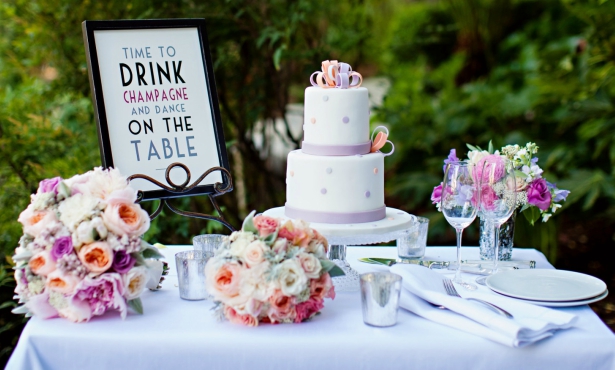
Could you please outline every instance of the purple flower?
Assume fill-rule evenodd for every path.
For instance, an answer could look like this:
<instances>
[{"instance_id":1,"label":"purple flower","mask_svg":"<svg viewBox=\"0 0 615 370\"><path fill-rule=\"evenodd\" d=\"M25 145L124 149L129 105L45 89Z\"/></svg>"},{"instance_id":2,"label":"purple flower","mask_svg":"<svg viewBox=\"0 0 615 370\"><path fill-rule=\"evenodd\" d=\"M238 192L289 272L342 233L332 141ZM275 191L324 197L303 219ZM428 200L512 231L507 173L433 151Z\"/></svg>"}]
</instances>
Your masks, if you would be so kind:
<instances>
[{"instance_id":1,"label":"purple flower","mask_svg":"<svg viewBox=\"0 0 615 370\"><path fill-rule=\"evenodd\" d=\"M431 197L432 204L437 204L441 202L442 187L443 185L441 182L441 184L435 187L434 188Z\"/></svg>"},{"instance_id":2,"label":"purple flower","mask_svg":"<svg viewBox=\"0 0 615 370\"><path fill-rule=\"evenodd\" d=\"M459 161L459 160L456 155L456 149L451 149L449 153L449 154L448 158L444 160L443 172L445 172L446 168L446 165L450 163Z\"/></svg>"},{"instance_id":3,"label":"purple flower","mask_svg":"<svg viewBox=\"0 0 615 370\"><path fill-rule=\"evenodd\" d=\"M536 180L529 185L527 191L528 203L537 207L542 211L546 211L549 207L551 203L551 194L548 186L546 180L542 179Z\"/></svg>"},{"instance_id":4,"label":"purple flower","mask_svg":"<svg viewBox=\"0 0 615 370\"><path fill-rule=\"evenodd\" d=\"M124 286L120 274L116 273L106 273L93 278L87 277L77 285L76 292L72 299L74 301L88 302L92 315L102 315L107 309L114 308L120 311L122 318L125 318L127 310L126 300L123 298L124 290Z\"/></svg>"},{"instance_id":5,"label":"purple flower","mask_svg":"<svg viewBox=\"0 0 615 370\"><path fill-rule=\"evenodd\" d=\"M136 260L129 254L124 251L116 251L114 257L112 267L116 272L121 273L127 273L135 264Z\"/></svg>"},{"instance_id":6,"label":"purple flower","mask_svg":"<svg viewBox=\"0 0 615 370\"><path fill-rule=\"evenodd\" d=\"M42 180L39 184L39 187L37 193L43 193L54 192L56 195L58 192L57 188L62 179L61 177L54 177L54 178Z\"/></svg>"},{"instance_id":7,"label":"purple flower","mask_svg":"<svg viewBox=\"0 0 615 370\"><path fill-rule=\"evenodd\" d=\"M51 250L51 257L55 260L53 261L58 261L61 257L67 254L70 254L73 250L72 238L69 236L66 236L57 238Z\"/></svg>"},{"instance_id":8,"label":"purple flower","mask_svg":"<svg viewBox=\"0 0 615 370\"><path fill-rule=\"evenodd\" d=\"M565 201L570 192L570 191L566 190L558 189L555 184L551 183L547 181L547 185L550 190L553 190L553 195L552 193L553 198L553 202L556 202Z\"/></svg>"}]
</instances>

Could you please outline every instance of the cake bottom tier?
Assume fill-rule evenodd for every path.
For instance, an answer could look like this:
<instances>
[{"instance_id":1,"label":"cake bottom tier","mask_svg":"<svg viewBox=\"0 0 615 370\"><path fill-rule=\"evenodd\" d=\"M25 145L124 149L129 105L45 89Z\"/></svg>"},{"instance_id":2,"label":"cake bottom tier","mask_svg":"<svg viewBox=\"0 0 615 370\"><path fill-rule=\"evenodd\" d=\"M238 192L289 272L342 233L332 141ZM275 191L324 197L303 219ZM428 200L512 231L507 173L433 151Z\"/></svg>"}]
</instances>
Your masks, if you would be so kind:
<instances>
[{"instance_id":1,"label":"cake bottom tier","mask_svg":"<svg viewBox=\"0 0 615 370\"><path fill-rule=\"evenodd\" d=\"M289 218L302 219L310 222L331 223L358 223L375 221L383 219L386 213L384 201L384 157L382 153L371 153L363 155L345 156L318 156L306 154L300 150L289 152L287 166L287 191L286 214Z\"/></svg>"}]
</instances>

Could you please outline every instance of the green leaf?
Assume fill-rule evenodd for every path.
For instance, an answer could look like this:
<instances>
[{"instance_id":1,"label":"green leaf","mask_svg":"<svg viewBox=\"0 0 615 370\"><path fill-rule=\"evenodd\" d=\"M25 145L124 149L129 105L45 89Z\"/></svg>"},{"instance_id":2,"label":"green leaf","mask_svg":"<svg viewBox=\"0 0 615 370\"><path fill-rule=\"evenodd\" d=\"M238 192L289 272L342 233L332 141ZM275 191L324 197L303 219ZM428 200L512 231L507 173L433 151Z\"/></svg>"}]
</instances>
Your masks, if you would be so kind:
<instances>
[{"instance_id":1,"label":"green leaf","mask_svg":"<svg viewBox=\"0 0 615 370\"><path fill-rule=\"evenodd\" d=\"M527 207L527 211L523 213L526 218L531 225L534 226L534 224L540 217L540 211L536 206L532 206L528 208Z\"/></svg>"},{"instance_id":2,"label":"green leaf","mask_svg":"<svg viewBox=\"0 0 615 370\"><path fill-rule=\"evenodd\" d=\"M143 314L143 307L142 302L140 298L135 298L137 299L130 300L127 302L129 307L133 309L136 313L141 314Z\"/></svg>"},{"instance_id":3,"label":"green leaf","mask_svg":"<svg viewBox=\"0 0 615 370\"><path fill-rule=\"evenodd\" d=\"M331 277L344 276L345 274L343 270L338 266L334 264L334 267L329 270L328 272L330 276Z\"/></svg>"},{"instance_id":4,"label":"green leaf","mask_svg":"<svg viewBox=\"0 0 615 370\"><path fill-rule=\"evenodd\" d=\"M148 249L143 250L142 255L144 259L160 259L165 257L155 248L146 248Z\"/></svg>"},{"instance_id":5,"label":"green leaf","mask_svg":"<svg viewBox=\"0 0 615 370\"><path fill-rule=\"evenodd\" d=\"M274 243L277 238L279 230L276 230L275 232L262 239L263 242L269 246L270 246Z\"/></svg>"},{"instance_id":6,"label":"green leaf","mask_svg":"<svg viewBox=\"0 0 615 370\"><path fill-rule=\"evenodd\" d=\"M273 60L274 66L277 71L279 71L281 67L280 65L283 49L284 51L284 47L282 46L275 50L274 54L273 55Z\"/></svg>"},{"instance_id":7,"label":"green leaf","mask_svg":"<svg viewBox=\"0 0 615 370\"><path fill-rule=\"evenodd\" d=\"M491 155L492 154L494 153L494 149L493 145L492 140L490 140L488 146L488 151Z\"/></svg>"},{"instance_id":8,"label":"green leaf","mask_svg":"<svg viewBox=\"0 0 615 370\"><path fill-rule=\"evenodd\" d=\"M466 146L472 151L481 151L478 148L470 144L467 144L466 142Z\"/></svg>"},{"instance_id":9,"label":"green leaf","mask_svg":"<svg viewBox=\"0 0 615 370\"><path fill-rule=\"evenodd\" d=\"M254 216L256 212L254 209L245 219L242 226L242 230L246 232L250 232L257 233L258 231L255 226L253 220Z\"/></svg>"},{"instance_id":10,"label":"green leaf","mask_svg":"<svg viewBox=\"0 0 615 370\"><path fill-rule=\"evenodd\" d=\"M141 253L137 252L130 253L130 255L136 260L136 264L139 265L145 265L146 263L144 258Z\"/></svg>"},{"instance_id":11,"label":"green leaf","mask_svg":"<svg viewBox=\"0 0 615 370\"><path fill-rule=\"evenodd\" d=\"M328 272L330 270L335 266L337 266L332 261L324 259L323 258L320 262L323 269L324 270Z\"/></svg>"}]
</instances>

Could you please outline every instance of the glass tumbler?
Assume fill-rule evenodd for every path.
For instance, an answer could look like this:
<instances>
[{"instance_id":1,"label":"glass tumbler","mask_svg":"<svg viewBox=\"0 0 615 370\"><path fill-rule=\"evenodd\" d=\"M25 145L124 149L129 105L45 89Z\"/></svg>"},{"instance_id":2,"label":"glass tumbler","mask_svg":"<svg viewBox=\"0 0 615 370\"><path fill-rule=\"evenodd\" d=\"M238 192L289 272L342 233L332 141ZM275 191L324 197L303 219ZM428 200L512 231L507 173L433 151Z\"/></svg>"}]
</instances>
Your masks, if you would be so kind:
<instances>
[{"instance_id":1,"label":"glass tumbler","mask_svg":"<svg viewBox=\"0 0 615 370\"><path fill-rule=\"evenodd\" d=\"M225 235L217 234L204 234L202 235L198 235L193 238L193 245L195 250L197 250L214 253L215 251L222 242Z\"/></svg>"},{"instance_id":2,"label":"glass tumbler","mask_svg":"<svg viewBox=\"0 0 615 370\"><path fill-rule=\"evenodd\" d=\"M416 217L418 224L418 228L414 231L397 240L397 245L398 255L400 259L416 259L421 258L425 255L425 251L428 232L429 219L424 217Z\"/></svg>"}]
</instances>

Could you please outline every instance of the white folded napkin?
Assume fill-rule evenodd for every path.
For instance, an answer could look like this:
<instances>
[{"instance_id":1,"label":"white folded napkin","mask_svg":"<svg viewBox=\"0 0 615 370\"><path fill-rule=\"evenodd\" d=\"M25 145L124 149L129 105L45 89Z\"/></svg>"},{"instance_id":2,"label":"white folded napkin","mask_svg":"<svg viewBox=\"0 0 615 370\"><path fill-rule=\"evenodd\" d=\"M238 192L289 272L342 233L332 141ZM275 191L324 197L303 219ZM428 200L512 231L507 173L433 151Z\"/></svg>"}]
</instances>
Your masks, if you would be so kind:
<instances>
[{"instance_id":1,"label":"white folded napkin","mask_svg":"<svg viewBox=\"0 0 615 370\"><path fill-rule=\"evenodd\" d=\"M471 292L457 288L458 293L462 296L468 298L479 298L499 306L512 314L515 319L510 319L492 311L481 303L467 300L447 295L442 282L445 276L422 266L397 264L390 268L391 272L401 275L403 279L403 287L400 299L400 306L405 309L429 320L459 329L494 341L512 347L522 347L553 335L556 330L571 328L577 319L575 315L527 303L501 296L483 293L476 291ZM444 306L448 310L443 310L432 305Z\"/></svg>"}]
</instances>

